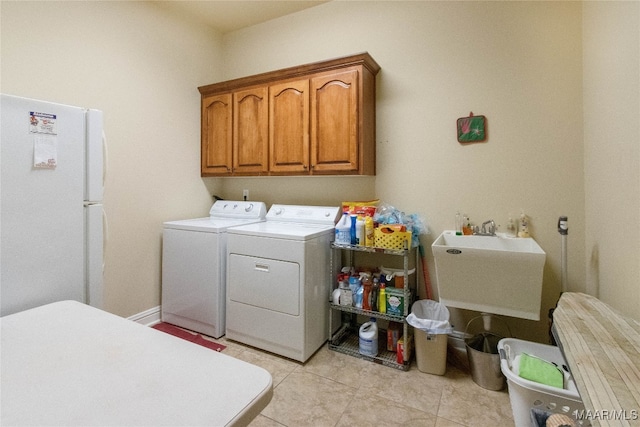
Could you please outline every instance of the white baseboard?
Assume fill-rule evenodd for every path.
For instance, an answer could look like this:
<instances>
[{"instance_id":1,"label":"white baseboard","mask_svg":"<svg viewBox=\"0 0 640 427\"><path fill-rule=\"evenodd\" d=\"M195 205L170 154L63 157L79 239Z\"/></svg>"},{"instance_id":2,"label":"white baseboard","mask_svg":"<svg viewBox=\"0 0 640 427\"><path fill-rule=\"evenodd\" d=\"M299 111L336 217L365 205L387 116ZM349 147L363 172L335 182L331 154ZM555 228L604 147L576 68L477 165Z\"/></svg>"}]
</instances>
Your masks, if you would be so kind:
<instances>
[{"instance_id":1,"label":"white baseboard","mask_svg":"<svg viewBox=\"0 0 640 427\"><path fill-rule=\"evenodd\" d=\"M127 318L130 320L135 322L149 327L161 322L161 310L160 306L156 306L143 312L136 314Z\"/></svg>"}]
</instances>

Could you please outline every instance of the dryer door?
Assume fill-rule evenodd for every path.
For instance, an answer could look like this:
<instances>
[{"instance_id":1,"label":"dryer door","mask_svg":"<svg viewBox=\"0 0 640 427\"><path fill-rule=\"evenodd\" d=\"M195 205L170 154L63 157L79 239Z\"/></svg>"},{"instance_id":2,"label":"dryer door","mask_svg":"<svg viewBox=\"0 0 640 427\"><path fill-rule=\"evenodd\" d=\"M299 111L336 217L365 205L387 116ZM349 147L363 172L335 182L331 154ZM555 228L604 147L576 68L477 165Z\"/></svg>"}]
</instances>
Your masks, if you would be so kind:
<instances>
[{"instance_id":1,"label":"dryer door","mask_svg":"<svg viewBox=\"0 0 640 427\"><path fill-rule=\"evenodd\" d=\"M300 315L300 268L299 263L231 253L228 260L229 276L228 292L230 300L236 302L258 307L277 312L296 316Z\"/></svg>"}]
</instances>

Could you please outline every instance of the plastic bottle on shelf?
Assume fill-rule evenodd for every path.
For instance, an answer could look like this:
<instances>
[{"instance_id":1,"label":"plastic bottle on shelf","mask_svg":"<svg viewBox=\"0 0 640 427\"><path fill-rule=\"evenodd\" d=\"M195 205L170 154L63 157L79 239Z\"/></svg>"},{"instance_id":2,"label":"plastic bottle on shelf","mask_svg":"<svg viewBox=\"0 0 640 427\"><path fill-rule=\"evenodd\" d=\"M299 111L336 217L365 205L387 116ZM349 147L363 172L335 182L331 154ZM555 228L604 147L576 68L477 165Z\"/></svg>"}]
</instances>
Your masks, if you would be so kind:
<instances>
[{"instance_id":1,"label":"plastic bottle on shelf","mask_svg":"<svg viewBox=\"0 0 640 427\"><path fill-rule=\"evenodd\" d=\"M363 293L363 297L362 308L365 310L371 310L371 297L372 283L370 273L366 272L362 272L360 276L361 277L362 285L364 290Z\"/></svg>"},{"instance_id":2,"label":"plastic bottle on shelf","mask_svg":"<svg viewBox=\"0 0 640 427\"><path fill-rule=\"evenodd\" d=\"M352 245L356 245L357 243L356 229L357 217L356 215L351 215L350 218L351 222L350 223L350 244Z\"/></svg>"},{"instance_id":3,"label":"plastic bottle on shelf","mask_svg":"<svg viewBox=\"0 0 640 427\"><path fill-rule=\"evenodd\" d=\"M384 283L380 283L380 287L378 299L378 311L381 313L386 313L386 287Z\"/></svg>"},{"instance_id":4,"label":"plastic bottle on shelf","mask_svg":"<svg viewBox=\"0 0 640 427\"><path fill-rule=\"evenodd\" d=\"M363 299L364 289L361 282L359 280L359 284L357 289L354 295L354 307L362 309L363 307Z\"/></svg>"},{"instance_id":5,"label":"plastic bottle on shelf","mask_svg":"<svg viewBox=\"0 0 640 427\"><path fill-rule=\"evenodd\" d=\"M341 291L342 290L338 287L339 288L334 289L332 293L332 299L331 299L333 304L338 305L339 303L339 299Z\"/></svg>"},{"instance_id":6,"label":"plastic bottle on shelf","mask_svg":"<svg viewBox=\"0 0 640 427\"><path fill-rule=\"evenodd\" d=\"M339 299L339 304L345 306L353 306L353 293L349 286L348 281L344 280L339 282L339 286L340 294ZM334 303L338 303L334 301Z\"/></svg>"},{"instance_id":7,"label":"plastic bottle on shelf","mask_svg":"<svg viewBox=\"0 0 640 427\"><path fill-rule=\"evenodd\" d=\"M374 225L373 218L370 216L366 216L364 222L365 220L365 244L363 244L367 247L373 247L374 245Z\"/></svg>"},{"instance_id":8,"label":"plastic bottle on shelf","mask_svg":"<svg viewBox=\"0 0 640 427\"><path fill-rule=\"evenodd\" d=\"M369 322L364 323L359 330L359 352L364 355L369 356L375 357L378 353L378 332L376 320L375 318L371 318Z\"/></svg>"},{"instance_id":9,"label":"plastic bottle on shelf","mask_svg":"<svg viewBox=\"0 0 640 427\"><path fill-rule=\"evenodd\" d=\"M364 219L360 216L358 216L356 220L356 244L360 246L364 246L365 244L365 223Z\"/></svg>"},{"instance_id":10,"label":"plastic bottle on shelf","mask_svg":"<svg viewBox=\"0 0 640 427\"><path fill-rule=\"evenodd\" d=\"M342 217L336 225L335 230L335 243L337 244L346 245L350 244L351 240L350 235L350 227L351 221L348 213L344 213Z\"/></svg>"},{"instance_id":11,"label":"plastic bottle on shelf","mask_svg":"<svg viewBox=\"0 0 640 427\"><path fill-rule=\"evenodd\" d=\"M374 277L373 280L371 295L371 303L370 303L372 312L373 311L377 311L378 309L378 305L379 283L379 279L376 277Z\"/></svg>"}]
</instances>

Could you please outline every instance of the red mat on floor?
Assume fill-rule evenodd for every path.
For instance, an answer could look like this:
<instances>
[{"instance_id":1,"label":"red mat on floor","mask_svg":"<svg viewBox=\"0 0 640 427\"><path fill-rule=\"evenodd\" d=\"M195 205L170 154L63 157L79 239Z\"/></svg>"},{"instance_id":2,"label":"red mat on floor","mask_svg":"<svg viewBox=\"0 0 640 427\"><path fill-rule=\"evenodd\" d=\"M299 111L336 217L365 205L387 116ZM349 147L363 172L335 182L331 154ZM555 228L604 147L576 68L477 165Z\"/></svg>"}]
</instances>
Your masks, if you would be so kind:
<instances>
[{"instance_id":1,"label":"red mat on floor","mask_svg":"<svg viewBox=\"0 0 640 427\"><path fill-rule=\"evenodd\" d=\"M162 322L152 326L155 329L169 334L186 340L213 350L220 352L226 348L226 346L211 341L204 338L202 335L191 332L185 330L175 326L167 323Z\"/></svg>"}]
</instances>

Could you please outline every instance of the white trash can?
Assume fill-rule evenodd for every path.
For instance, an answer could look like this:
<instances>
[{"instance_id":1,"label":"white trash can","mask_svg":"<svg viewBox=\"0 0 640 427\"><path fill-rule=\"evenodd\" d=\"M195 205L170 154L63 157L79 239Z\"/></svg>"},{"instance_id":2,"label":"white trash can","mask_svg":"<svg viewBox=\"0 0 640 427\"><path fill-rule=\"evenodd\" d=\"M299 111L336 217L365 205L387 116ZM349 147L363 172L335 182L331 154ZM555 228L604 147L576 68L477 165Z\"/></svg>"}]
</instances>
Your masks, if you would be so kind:
<instances>
[{"instance_id":1,"label":"white trash can","mask_svg":"<svg viewBox=\"0 0 640 427\"><path fill-rule=\"evenodd\" d=\"M412 306L412 310L407 319L407 323L415 328L414 335L416 358L417 366L420 371L431 374L442 375L446 372L447 347L448 335L453 330L449 323L449 312L446 307L438 302L430 300L417 300Z\"/></svg>"}]
</instances>

